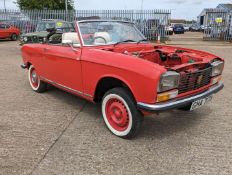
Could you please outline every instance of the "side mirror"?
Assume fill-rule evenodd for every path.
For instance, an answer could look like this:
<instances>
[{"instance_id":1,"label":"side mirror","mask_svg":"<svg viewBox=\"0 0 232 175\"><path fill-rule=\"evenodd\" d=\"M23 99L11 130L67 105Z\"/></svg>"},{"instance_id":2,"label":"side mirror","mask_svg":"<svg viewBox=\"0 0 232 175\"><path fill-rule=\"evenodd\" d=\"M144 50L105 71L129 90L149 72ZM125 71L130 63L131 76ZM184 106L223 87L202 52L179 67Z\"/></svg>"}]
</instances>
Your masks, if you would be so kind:
<instances>
[{"instance_id":1,"label":"side mirror","mask_svg":"<svg viewBox=\"0 0 232 175\"><path fill-rule=\"evenodd\" d=\"M77 49L73 48L76 47L76 43L75 45L72 40L62 40L62 44L69 45L72 49L73 51L77 52Z\"/></svg>"}]
</instances>

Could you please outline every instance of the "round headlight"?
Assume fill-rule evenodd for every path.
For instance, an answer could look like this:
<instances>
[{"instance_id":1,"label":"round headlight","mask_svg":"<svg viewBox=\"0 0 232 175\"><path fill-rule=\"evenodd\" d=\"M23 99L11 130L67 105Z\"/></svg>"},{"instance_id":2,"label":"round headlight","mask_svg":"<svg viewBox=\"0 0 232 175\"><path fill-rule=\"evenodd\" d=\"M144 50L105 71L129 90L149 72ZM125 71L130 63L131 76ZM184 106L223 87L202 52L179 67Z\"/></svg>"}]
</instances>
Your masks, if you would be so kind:
<instances>
[{"instance_id":1,"label":"round headlight","mask_svg":"<svg viewBox=\"0 0 232 175\"><path fill-rule=\"evenodd\" d=\"M165 73L161 76L160 81L158 88L158 92L162 92L170 90L177 88L178 88L179 84L180 74L176 72L172 71L169 71Z\"/></svg>"},{"instance_id":2,"label":"round headlight","mask_svg":"<svg viewBox=\"0 0 232 175\"><path fill-rule=\"evenodd\" d=\"M212 68L212 72L211 76L214 77L222 74L222 72L224 68L224 62L222 61L216 61L212 63L211 64Z\"/></svg>"}]
</instances>

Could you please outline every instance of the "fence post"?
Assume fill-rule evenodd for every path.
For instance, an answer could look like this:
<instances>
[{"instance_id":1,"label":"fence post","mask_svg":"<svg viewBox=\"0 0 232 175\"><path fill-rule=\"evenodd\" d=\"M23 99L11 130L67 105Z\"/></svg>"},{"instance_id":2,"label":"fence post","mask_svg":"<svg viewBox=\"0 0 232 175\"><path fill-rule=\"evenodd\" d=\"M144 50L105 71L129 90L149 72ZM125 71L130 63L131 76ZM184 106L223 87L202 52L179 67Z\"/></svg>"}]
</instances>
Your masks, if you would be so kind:
<instances>
[{"instance_id":1,"label":"fence post","mask_svg":"<svg viewBox=\"0 0 232 175\"><path fill-rule=\"evenodd\" d=\"M170 18L170 10L142 10L144 9L138 10L82 10L74 11L74 14L70 11L62 10L21 10L23 11L17 10L9 11L4 12L4 9L0 10L0 20L4 19L11 22L19 23L19 28L23 31L28 32L32 32L25 29L25 21L29 24L33 24L37 25L40 20L45 19L61 19L69 21L73 20L72 14L77 18L90 19L94 16L96 18L103 19L110 19L125 20L129 21L134 22L141 32L150 40L155 39L157 40L158 34L161 40L168 38L167 33L165 30L165 26L167 26Z\"/></svg>"}]
</instances>

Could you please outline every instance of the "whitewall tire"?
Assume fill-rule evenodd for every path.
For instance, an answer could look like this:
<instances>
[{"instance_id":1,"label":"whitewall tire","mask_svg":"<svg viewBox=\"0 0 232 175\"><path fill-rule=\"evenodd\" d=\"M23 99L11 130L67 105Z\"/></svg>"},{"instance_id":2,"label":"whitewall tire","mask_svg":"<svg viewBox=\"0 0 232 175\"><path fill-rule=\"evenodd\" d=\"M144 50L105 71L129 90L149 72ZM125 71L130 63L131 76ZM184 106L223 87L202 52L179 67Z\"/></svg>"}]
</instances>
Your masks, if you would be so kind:
<instances>
[{"instance_id":1,"label":"whitewall tire","mask_svg":"<svg viewBox=\"0 0 232 175\"><path fill-rule=\"evenodd\" d=\"M29 68L28 75L29 81L31 88L36 92L40 92L38 93L46 91L47 87L47 84L41 81L39 75L38 75L36 70L32 64Z\"/></svg>"},{"instance_id":2,"label":"whitewall tire","mask_svg":"<svg viewBox=\"0 0 232 175\"><path fill-rule=\"evenodd\" d=\"M109 90L104 96L102 102L102 113L104 121L108 129L115 135L119 137L126 138L133 138L138 132L142 123L143 116L141 115L140 111L138 111L132 97L131 96L128 91L122 88L116 88Z\"/></svg>"}]
</instances>

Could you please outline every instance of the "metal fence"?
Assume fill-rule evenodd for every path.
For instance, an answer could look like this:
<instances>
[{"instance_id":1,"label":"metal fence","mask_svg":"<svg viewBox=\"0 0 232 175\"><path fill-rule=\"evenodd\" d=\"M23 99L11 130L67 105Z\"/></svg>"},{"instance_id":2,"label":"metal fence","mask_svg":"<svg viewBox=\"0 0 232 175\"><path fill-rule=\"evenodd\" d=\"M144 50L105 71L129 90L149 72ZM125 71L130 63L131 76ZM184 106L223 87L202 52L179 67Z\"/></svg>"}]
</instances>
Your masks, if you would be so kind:
<instances>
[{"instance_id":1,"label":"metal fence","mask_svg":"<svg viewBox=\"0 0 232 175\"><path fill-rule=\"evenodd\" d=\"M70 11L67 13L61 10L32 10L28 11L24 10L20 11L21 10L0 10L0 21L6 21L6 22L16 26L21 29L22 33L34 32L38 23L42 20L51 19L58 19L67 21L72 22L76 20L95 19L109 19L129 21L134 22L140 31L150 40L157 40L159 35L163 41L168 39L168 32L166 29L169 24L170 19L171 15L171 10L86 10Z\"/></svg>"},{"instance_id":2,"label":"metal fence","mask_svg":"<svg viewBox=\"0 0 232 175\"><path fill-rule=\"evenodd\" d=\"M206 40L219 40L232 41L232 12L230 12L220 9L207 9L205 17L204 24L205 27L203 39Z\"/></svg>"}]
</instances>

